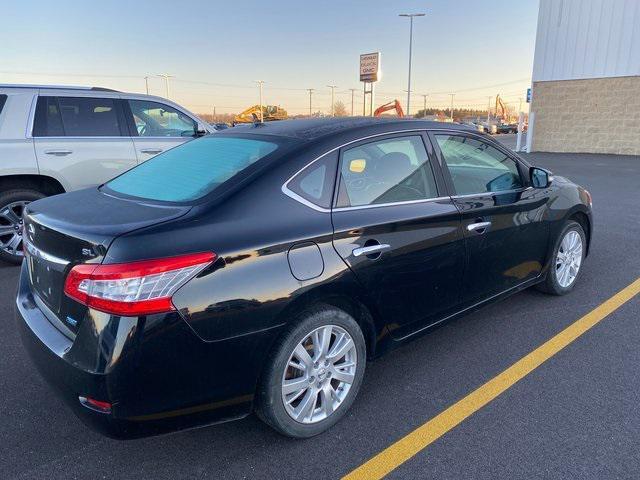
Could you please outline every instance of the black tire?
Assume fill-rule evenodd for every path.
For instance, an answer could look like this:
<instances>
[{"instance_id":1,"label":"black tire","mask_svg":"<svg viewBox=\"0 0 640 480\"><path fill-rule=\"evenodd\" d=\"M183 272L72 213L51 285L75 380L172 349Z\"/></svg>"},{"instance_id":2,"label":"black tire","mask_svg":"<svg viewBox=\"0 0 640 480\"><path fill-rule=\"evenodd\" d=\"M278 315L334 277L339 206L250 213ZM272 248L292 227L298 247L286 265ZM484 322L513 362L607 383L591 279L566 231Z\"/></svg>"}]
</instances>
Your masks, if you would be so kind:
<instances>
[{"instance_id":1,"label":"black tire","mask_svg":"<svg viewBox=\"0 0 640 480\"><path fill-rule=\"evenodd\" d=\"M10 205L16 202L31 202L46 197L46 195L36 190L24 189L17 189L5 191L0 193L0 227L10 225L9 221L6 217L2 216L2 212ZM15 253L13 249L9 249L5 246L11 237L7 236L0 236L0 260L13 264L18 265L22 262L23 255ZM20 251L21 245L18 249Z\"/></svg>"},{"instance_id":2,"label":"black tire","mask_svg":"<svg viewBox=\"0 0 640 480\"><path fill-rule=\"evenodd\" d=\"M537 286L539 290L549 294L558 296L566 294L573 290L582 273L587 246L586 237L583 227L577 222L569 220L561 231L556 240L552 253L549 270L544 281ZM571 231L575 231L580 235L582 242L582 254L581 265L575 278L569 286L564 287L558 282L557 274L556 261L562 240Z\"/></svg>"},{"instance_id":3,"label":"black tire","mask_svg":"<svg viewBox=\"0 0 640 480\"><path fill-rule=\"evenodd\" d=\"M344 416L354 402L363 379L366 361L366 348L364 336L360 327L354 319L344 311L332 306L321 304L308 309L297 316L290 327L277 342L261 379L257 394L256 410L259 417L277 431L284 435L295 438L308 438L319 434L330 428ZM348 391L346 396L332 414L316 423L302 423L295 420L286 411L282 397L282 378L289 359L295 348L302 341L313 331L318 328L327 325L335 325L344 329L351 337L355 345L357 360L353 383Z\"/></svg>"}]
</instances>

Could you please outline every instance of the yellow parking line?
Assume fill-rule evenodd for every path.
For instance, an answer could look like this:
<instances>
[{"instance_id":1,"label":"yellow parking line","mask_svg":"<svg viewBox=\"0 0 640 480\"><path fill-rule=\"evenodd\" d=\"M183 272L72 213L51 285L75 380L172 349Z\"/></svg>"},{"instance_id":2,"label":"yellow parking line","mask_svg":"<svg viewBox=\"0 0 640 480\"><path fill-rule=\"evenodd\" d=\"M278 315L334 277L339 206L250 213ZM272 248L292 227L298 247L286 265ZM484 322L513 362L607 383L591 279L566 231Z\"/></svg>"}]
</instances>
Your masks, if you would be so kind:
<instances>
[{"instance_id":1,"label":"yellow parking line","mask_svg":"<svg viewBox=\"0 0 640 480\"><path fill-rule=\"evenodd\" d=\"M342 480L380 479L414 456L505 391L564 348L640 292L640 277L638 279L518 361L489 381L462 399L390 446L345 476Z\"/></svg>"}]
</instances>

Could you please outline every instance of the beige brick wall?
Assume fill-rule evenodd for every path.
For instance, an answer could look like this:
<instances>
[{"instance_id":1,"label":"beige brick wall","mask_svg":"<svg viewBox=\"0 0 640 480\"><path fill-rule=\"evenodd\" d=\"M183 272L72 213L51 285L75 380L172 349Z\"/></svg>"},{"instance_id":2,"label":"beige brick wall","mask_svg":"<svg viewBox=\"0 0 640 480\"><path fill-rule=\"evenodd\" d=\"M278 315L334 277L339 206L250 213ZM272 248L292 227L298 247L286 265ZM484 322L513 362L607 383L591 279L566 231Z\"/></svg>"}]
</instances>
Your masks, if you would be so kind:
<instances>
[{"instance_id":1,"label":"beige brick wall","mask_svg":"<svg viewBox=\"0 0 640 480\"><path fill-rule=\"evenodd\" d=\"M532 150L548 152L604 153L640 155L640 76L591 79L534 82L532 108L535 115Z\"/></svg>"}]
</instances>

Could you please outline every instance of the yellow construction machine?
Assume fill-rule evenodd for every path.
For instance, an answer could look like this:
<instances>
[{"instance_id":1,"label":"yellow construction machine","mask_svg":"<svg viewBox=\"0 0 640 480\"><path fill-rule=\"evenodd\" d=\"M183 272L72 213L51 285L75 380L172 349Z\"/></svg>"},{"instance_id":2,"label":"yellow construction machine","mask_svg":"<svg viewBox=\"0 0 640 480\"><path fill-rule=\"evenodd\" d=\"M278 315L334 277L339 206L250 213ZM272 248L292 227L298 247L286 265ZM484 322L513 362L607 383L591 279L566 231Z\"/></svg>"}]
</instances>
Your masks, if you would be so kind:
<instances>
[{"instance_id":1,"label":"yellow construction machine","mask_svg":"<svg viewBox=\"0 0 640 480\"><path fill-rule=\"evenodd\" d=\"M262 120L266 122L267 121L284 120L288 118L287 111L278 106L264 105L262 107ZM242 123L252 123L261 121L260 114L260 105L255 105L235 116L234 121L235 124Z\"/></svg>"}]
</instances>

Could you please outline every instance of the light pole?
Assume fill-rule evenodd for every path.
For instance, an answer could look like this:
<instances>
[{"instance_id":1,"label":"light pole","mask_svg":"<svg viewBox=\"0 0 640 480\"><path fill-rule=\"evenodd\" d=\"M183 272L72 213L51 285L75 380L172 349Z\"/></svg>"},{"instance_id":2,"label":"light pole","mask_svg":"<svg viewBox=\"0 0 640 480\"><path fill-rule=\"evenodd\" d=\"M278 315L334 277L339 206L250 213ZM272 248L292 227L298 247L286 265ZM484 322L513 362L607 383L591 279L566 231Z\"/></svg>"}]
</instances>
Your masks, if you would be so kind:
<instances>
[{"instance_id":1,"label":"light pole","mask_svg":"<svg viewBox=\"0 0 640 480\"><path fill-rule=\"evenodd\" d=\"M331 89L331 116L334 117L334 91L337 86L335 85L327 85L327 87Z\"/></svg>"},{"instance_id":2,"label":"light pole","mask_svg":"<svg viewBox=\"0 0 640 480\"><path fill-rule=\"evenodd\" d=\"M146 76L144 77L145 81L146 94L148 95L149 93L149 86L148 82L149 76Z\"/></svg>"},{"instance_id":3,"label":"light pole","mask_svg":"<svg viewBox=\"0 0 640 480\"><path fill-rule=\"evenodd\" d=\"M426 102L428 94L422 94L423 100L423 117L426 118Z\"/></svg>"},{"instance_id":4,"label":"light pole","mask_svg":"<svg viewBox=\"0 0 640 480\"><path fill-rule=\"evenodd\" d=\"M159 74L156 76L163 78L164 78L165 82L166 98L168 99L170 98L169 87L169 79L172 78L176 78L172 75L166 74Z\"/></svg>"},{"instance_id":5,"label":"light pole","mask_svg":"<svg viewBox=\"0 0 640 480\"><path fill-rule=\"evenodd\" d=\"M488 104L487 119L487 123L491 122L490 121L491 105L491 103L492 98L490 95L488 98Z\"/></svg>"},{"instance_id":6,"label":"light pole","mask_svg":"<svg viewBox=\"0 0 640 480\"><path fill-rule=\"evenodd\" d=\"M351 116L354 116L354 94L356 90L357 89L352 88L348 89L351 91Z\"/></svg>"},{"instance_id":7,"label":"light pole","mask_svg":"<svg viewBox=\"0 0 640 480\"><path fill-rule=\"evenodd\" d=\"M408 75L407 101L407 112L411 111L410 110L411 82L411 74L412 52L412 42L413 20L414 17L421 17L426 15L423 13L414 13L412 14L400 14L399 17L408 17L410 20L410 27L409 50Z\"/></svg>"},{"instance_id":8,"label":"light pole","mask_svg":"<svg viewBox=\"0 0 640 480\"><path fill-rule=\"evenodd\" d=\"M309 115L311 118L312 114L312 94L314 90L313 88L312 88L307 89L307 90L309 94Z\"/></svg>"},{"instance_id":9,"label":"light pole","mask_svg":"<svg viewBox=\"0 0 640 480\"><path fill-rule=\"evenodd\" d=\"M256 80L258 81L254 81L259 87L259 97L260 117L260 121L262 124L264 120L263 115L263 84L266 83L262 80Z\"/></svg>"},{"instance_id":10,"label":"light pole","mask_svg":"<svg viewBox=\"0 0 640 480\"><path fill-rule=\"evenodd\" d=\"M453 122L453 111L454 99L455 93L452 93L448 95L452 96L451 97L450 115L450 117Z\"/></svg>"}]
</instances>

